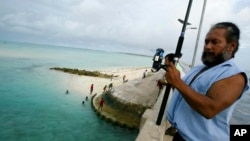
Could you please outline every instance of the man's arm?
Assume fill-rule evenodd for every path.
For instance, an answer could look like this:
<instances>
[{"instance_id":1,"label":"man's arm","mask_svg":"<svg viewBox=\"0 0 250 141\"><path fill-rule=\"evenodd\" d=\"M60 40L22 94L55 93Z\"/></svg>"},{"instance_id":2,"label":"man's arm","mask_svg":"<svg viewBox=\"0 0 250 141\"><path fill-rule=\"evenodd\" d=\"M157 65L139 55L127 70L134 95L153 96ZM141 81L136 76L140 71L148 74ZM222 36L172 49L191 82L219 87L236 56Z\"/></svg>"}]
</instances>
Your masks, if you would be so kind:
<instances>
[{"instance_id":1,"label":"man's arm","mask_svg":"<svg viewBox=\"0 0 250 141\"><path fill-rule=\"evenodd\" d=\"M198 93L192 89L180 78L180 74L173 64L172 63L170 68L169 66L168 73L166 73L166 78L169 83L174 87L179 90L182 95L186 101L193 109L206 118L213 118L214 116L228 107L232 104L240 97L245 85L245 79L243 75L241 74L237 74L233 76L223 79L214 83L210 88L207 94L205 95Z\"/></svg>"}]
</instances>

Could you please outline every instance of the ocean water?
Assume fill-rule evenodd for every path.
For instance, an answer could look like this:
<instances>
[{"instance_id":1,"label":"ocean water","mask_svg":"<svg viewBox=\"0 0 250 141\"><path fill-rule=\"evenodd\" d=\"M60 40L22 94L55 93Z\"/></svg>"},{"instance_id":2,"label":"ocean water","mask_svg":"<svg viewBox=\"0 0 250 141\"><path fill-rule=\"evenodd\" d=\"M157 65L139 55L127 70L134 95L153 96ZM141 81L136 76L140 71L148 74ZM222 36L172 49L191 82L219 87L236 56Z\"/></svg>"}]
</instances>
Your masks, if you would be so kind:
<instances>
[{"instance_id":1,"label":"ocean water","mask_svg":"<svg viewBox=\"0 0 250 141\"><path fill-rule=\"evenodd\" d=\"M93 111L91 107L90 100L83 105L81 101L87 94L80 94L75 91L70 91L69 95L64 94L68 84L66 74L50 70L51 67L61 67L80 68L90 70L96 70L104 68L115 68L137 66L147 66L152 64L152 59L148 57L117 53L79 49L30 44L5 42L1 42L0 47L0 128L0 141L77 141L81 140L88 141L131 141L136 138L138 131L128 129L116 126L106 122L98 117Z\"/></svg>"},{"instance_id":2,"label":"ocean water","mask_svg":"<svg viewBox=\"0 0 250 141\"><path fill-rule=\"evenodd\" d=\"M32 44L7 42L0 42L0 128L0 141L77 141L81 140L86 141L134 141L139 132L116 126L106 122L99 118L93 111L89 101L82 105L81 101L87 94L80 94L76 91L70 91L69 95L64 94L68 84L68 78L65 74L50 70L51 67L65 67L92 70L111 68L138 67L150 67L152 64L152 58L150 57L119 53L81 49ZM250 108L250 93L239 103L234 112L231 124L250 124L250 113L248 109Z\"/></svg>"}]
</instances>

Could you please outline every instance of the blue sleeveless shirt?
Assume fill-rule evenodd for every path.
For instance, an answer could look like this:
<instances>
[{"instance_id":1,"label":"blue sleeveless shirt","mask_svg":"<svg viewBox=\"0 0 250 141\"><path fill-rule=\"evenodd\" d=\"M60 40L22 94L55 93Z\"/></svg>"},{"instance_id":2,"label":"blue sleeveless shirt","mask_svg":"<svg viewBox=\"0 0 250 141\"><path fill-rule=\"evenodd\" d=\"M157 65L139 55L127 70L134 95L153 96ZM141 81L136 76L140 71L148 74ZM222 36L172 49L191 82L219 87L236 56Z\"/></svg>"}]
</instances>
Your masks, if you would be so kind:
<instances>
[{"instance_id":1,"label":"blue sleeveless shirt","mask_svg":"<svg viewBox=\"0 0 250 141\"><path fill-rule=\"evenodd\" d=\"M244 88L244 90L240 98L230 106L219 113L214 117L210 119L207 119L192 109L181 95L178 90L175 90L170 103L169 107L167 111L167 118L173 127L177 128L178 132L185 140L190 141L225 141L229 140L229 122L232 115L234 109L236 105L243 96L248 89L249 89L249 85L248 78L245 72L234 64L233 58L227 61L211 68L207 70L202 73L194 80L190 86L192 89L201 94L205 95L208 91L212 84L220 80L234 75L239 73L243 73L247 82ZM199 71L206 66L202 65L194 68L189 73L185 75L183 79L187 85L193 78Z\"/></svg>"}]
</instances>

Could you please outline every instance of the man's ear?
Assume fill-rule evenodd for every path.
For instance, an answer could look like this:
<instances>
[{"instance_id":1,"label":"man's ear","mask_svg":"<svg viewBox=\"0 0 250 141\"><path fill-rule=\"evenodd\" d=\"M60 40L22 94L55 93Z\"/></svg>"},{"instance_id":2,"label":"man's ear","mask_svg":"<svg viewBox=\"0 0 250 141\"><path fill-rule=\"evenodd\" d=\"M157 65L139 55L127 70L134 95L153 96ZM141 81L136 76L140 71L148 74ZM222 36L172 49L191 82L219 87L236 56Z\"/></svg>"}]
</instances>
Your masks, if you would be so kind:
<instances>
[{"instance_id":1,"label":"man's ear","mask_svg":"<svg viewBox=\"0 0 250 141\"><path fill-rule=\"evenodd\" d=\"M232 41L230 44L229 48L227 49L233 52L236 48L238 43L236 41Z\"/></svg>"}]
</instances>

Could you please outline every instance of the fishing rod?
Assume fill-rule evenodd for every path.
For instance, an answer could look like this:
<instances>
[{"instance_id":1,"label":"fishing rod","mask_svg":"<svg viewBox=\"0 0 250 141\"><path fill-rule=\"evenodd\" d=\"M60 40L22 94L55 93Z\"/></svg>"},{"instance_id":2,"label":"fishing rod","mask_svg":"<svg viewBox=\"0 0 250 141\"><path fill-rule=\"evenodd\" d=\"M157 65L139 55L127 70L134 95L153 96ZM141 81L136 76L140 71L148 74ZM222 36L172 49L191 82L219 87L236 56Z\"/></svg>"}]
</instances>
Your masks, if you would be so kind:
<instances>
[{"instance_id":1,"label":"fishing rod","mask_svg":"<svg viewBox=\"0 0 250 141\"><path fill-rule=\"evenodd\" d=\"M189 14L191 9L192 1L193 0L189 0L189 2L186 13L182 28L181 33L179 37L175 53L174 64L177 65L175 64L179 61L179 57L181 56L181 51L184 39L184 38L186 27L188 23ZM167 83L166 88L162 102L158 116L156 122L157 125L160 125L162 120L163 114L164 116L165 108L167 103L171 88L172 87L171 84ZM162 67L165 65L162 65L161 68L162 68L166 71L167 71L165 67ZM161 50L159 51L163 51L161 53L165 51Z\"/></svg>"}]
</instances>

